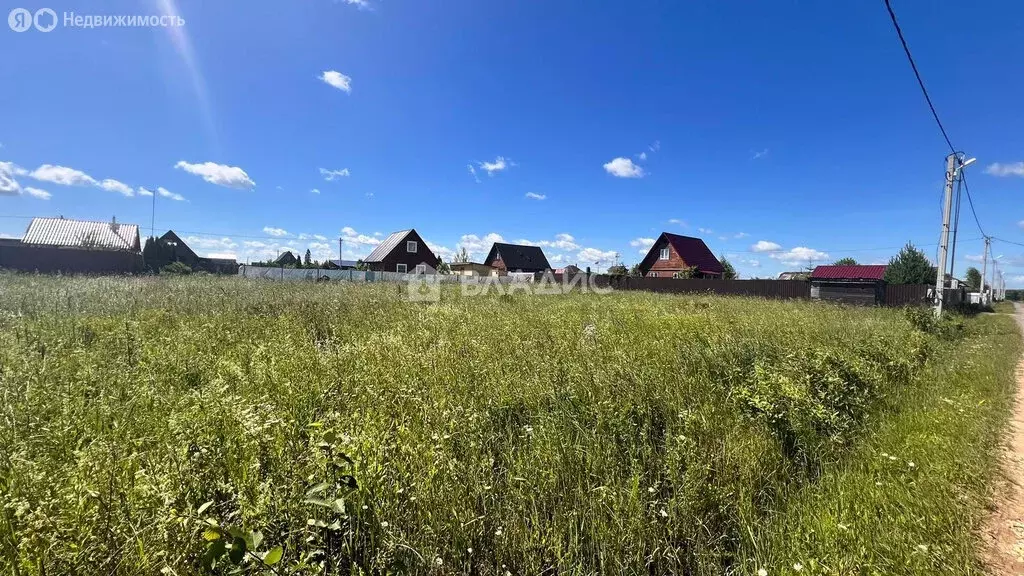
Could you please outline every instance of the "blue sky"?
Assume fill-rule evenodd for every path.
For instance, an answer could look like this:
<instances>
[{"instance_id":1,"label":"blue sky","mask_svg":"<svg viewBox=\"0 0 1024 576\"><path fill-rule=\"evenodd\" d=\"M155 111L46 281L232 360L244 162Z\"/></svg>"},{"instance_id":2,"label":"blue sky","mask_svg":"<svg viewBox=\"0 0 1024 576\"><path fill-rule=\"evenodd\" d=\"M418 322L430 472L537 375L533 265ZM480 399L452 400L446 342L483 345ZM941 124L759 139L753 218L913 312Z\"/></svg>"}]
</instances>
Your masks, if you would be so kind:
<instances>
[{"instance_id":1,"label":"blue sky","mask_svg":"<svg viewBox=\"0 0 1024 576\"><path fill-rule=\"evenodd\" d=\"M20 237L31 216L55 215L136 223L150 229L152 191L157 191L156 230L176 229L201 252L259 259L290 248L336 257L339 235L345 238L345 258L366 255L383 234L414 226L444 258L463 245L479 259L494 239L540 243L552 261L604 268L616 257L630 265L662 230L702 237L716 254L726 254L744 276L765 276L850 255L863 263L884 262L909 239L935 255L946 146L930 116L881 2L670 2L309 0L302 3L162 0L150 2L20 1L30 11L51 7L62 22L52 32L0 30L4 114L0 134L0 234ZM894 8L953 142L979 161L967 170L979 217L987 234L1024 243L1024 210L1018 200L1024 186L1024 81L1018 71L1024 6L1009 1L973 6L895 0ZM83 15L181 15L184 26L86 29L62 25L65 11ZM964 202L957 254L958 276L981 251L982 241ZM996 242L1010 286L1024 286L1024 248Z\"/></svg>"}]
</instances>

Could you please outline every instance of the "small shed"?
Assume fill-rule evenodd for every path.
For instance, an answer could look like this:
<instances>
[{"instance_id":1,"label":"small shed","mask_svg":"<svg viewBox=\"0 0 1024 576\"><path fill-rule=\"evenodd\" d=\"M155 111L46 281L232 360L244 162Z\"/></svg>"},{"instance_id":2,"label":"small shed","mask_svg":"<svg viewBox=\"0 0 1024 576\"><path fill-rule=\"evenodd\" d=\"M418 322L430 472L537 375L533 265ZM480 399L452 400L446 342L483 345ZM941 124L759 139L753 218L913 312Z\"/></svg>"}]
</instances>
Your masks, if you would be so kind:
<instances>
[{"instance_id":1,"label":"small shed","mask_svg":"<svg viewBox=\"0 0 1024 576\"><path fill-rule=\"evenodd\" d=\"M817 266L810 275L811 289L811 299L838 301L854 304L873 305L884 303L885 297L885 284L884 277L887 265L850 265L848 266Z\"/></svg>"},{"instance_id":2,"label":"small shed","mask_svg":"<svg viewBox=\"0 0 1024 576\"><path fill-rule=\"evenodd\" d=\"M468 262L452 262L448 264L453 275L472 277L484 277L491 276L495 269L482 263Z\"/></svg>"}]
</instances>

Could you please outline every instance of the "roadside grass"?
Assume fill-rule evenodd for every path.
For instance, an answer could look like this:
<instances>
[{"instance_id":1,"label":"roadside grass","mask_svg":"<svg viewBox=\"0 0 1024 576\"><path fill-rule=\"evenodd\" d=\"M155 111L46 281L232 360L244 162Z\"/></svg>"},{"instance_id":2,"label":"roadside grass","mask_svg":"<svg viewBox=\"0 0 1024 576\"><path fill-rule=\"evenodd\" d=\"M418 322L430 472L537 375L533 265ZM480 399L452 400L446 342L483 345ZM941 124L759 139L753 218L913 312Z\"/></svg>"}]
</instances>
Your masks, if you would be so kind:
<instances>
[{"instance_id":1,"label":"roadside grass","mask_svg":"<svg viewBox=\"0 0 1024 576\"><path fill-rule=\"evenodd\" d=\"M867 435L848 458L838 463L814 483L798 489L787 506L769 523L759 526L748 565L750 572L760 567L772 574L983 574L978 558L979 542L976 534L986 507L1002 433L1013 404L1015 385L1014 369L1020 357L1021 343L1013 318L984 315L969 322L964 336L939 348L915 386L894 390L875 430Z\"/></svg>"},{"instance_id":2,"label":"roadside grass","mask_svg":"<svg viewBox=\"0 0 1024 576\"><path fill-rule=\"evenodd\" d=\"M952 573L971 573L970 529L982 507L996 433L1005 415L1018 340L1007 317L987 317L940 325L901 311L736 298L642 294L462 298L450 289L439 304L406 303L397 285L289 284L218 278L71 279L0 275L0 556L16 574L192 574L205 569L226 574L236 562L210 553L225 542L253 553L237 556L249 573L665 574L775 573L798 562L823 573L912 573L942 560Z\"/></svg>"},{"instance_id":3,"label":"roadside grass","mask_svg":"<svg viewBox=\"0 0 1024 576\"><path fill-rule=\"evenodd\" d=\"M1009 301L1000 301L992 304L992 307L995 312L1000 313L1012 314L1016 312L1015 311L1014 303Z\"/></svg>"}]
</instances>

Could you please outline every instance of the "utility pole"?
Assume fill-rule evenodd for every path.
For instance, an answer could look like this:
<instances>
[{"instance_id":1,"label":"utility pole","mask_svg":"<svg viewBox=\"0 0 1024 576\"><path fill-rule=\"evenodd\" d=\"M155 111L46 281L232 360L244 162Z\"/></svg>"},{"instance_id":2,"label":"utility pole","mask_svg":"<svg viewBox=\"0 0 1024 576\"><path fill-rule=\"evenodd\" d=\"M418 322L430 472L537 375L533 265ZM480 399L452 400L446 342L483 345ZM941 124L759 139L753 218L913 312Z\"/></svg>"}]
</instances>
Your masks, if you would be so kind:
<instances>
[{"instance_id":1,"label":"utility pole","mask_svg":"<svg viewBox=\"0 0 1024 576\"><path fill-rule=\"evenodd\" d=\"M990 248L990 238L986 236L984 239L985 241L985 245L983 251L983 265L979 289L979 303L983 306L987 304L985 293L985 279L987 271L987 255Z\"/></svg>"},{"instance_id":2,"label":"utility pole","mask_svg":"<svg viewBox=\"0 0 1024 576\"><path fill-rule=\"evenodd\" d=\"M339 243L339 266L342 266L343 254L343 237L339 237L338 241Z\"/></svg>"},{"instance_id":3,"label":"utility pole","mask_svg":"<svg viewBox=\"0 0 1024 576\"><path fill-rule=\"evenodd\" d=\"M155 205L157 193L156 190L153 190L151 196L152 194L152 203L151 226L151 237L155 238Z\"/></svg>"},{"instance_id":4,"label":"utility pole","mask_svg":"<svg viewBox=\"0 0 1024 576\"><path fill-rule=\"evenodd\" d=\"M945 276L952 204L953 184L956 174L956 166L957 156L951 153L947 158L944 201L943 206L943 219L937 266L937 273L935 293L936 300L935 313L937 317L941 315L943 305Z\"/></svg>"}]
</instances>

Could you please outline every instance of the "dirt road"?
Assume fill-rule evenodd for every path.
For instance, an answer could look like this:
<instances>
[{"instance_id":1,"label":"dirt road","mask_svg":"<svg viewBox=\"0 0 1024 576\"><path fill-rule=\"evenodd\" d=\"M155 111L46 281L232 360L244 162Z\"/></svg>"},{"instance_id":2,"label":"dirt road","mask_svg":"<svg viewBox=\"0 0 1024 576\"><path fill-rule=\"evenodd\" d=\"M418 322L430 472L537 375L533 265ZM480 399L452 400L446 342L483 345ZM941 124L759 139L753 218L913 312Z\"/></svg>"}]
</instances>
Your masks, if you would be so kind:
<instances>
[{"instance_id":1,"label":"dirt road","mask_svg":"<svg viewBox=\"0 0 1024 576\"><path fill-rule=\"evenodd\" d=\"M983 532L987 546L985 558L989 573L995 576L1024 576L1024 358L1017 367L1017 399L1002 457L1000 485L997 491L991 514L987 520ZM1024 307L1017 305L1015 318L1024 333Z\"/></svg>"}]
</instances>

